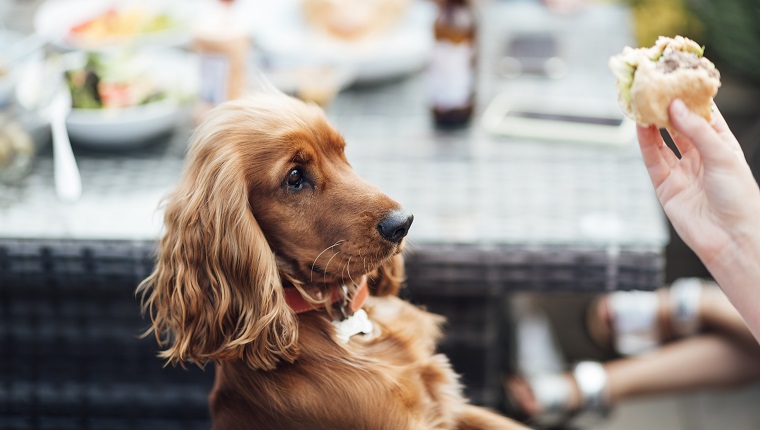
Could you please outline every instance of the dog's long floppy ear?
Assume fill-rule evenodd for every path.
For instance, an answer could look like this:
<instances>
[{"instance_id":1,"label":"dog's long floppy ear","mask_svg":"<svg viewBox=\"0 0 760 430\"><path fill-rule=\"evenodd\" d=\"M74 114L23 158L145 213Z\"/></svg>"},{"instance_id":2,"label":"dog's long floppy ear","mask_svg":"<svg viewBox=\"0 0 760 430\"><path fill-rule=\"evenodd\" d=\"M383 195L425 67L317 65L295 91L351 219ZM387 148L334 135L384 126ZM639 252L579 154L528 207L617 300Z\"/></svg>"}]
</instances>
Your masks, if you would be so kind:
<instances>
[{"instance_id":1,"label":"dog's long floppy ear","mask_svg":"<svg viewBox=\"0 0 760 430\"><path fill-rule=\"evenodd\" d=\"M373 296L378 296L397 295L400 288L405 279L405 273L404 260L401 253L400 253L387 260L379 267L368 275L368 285Z\"/></svg>"},{"instance_id":2,"label":"dog's long floppy ear","mask_svg":"<svg viewBox=\"0 0 760 430\"><path fill-rule=\"evenodd\" d=\"M234 145L221 144L218 140L225 139L224 131L208 132L208 128L196 131L188 158L188 165L178 188L169 196L165 205L165 232L161 241L154 272L139 285L137 292L142 295L142 310L150 315L152 326L146 334L153 332L163 349L160 356L172 364L192 362L202 366L209 361L243 359L254 369L272 369L282 360L292 362L297 356L297 319L285 302L274 256L249 207L248 188L243 167Z\"/></svg>"}]
</instances>

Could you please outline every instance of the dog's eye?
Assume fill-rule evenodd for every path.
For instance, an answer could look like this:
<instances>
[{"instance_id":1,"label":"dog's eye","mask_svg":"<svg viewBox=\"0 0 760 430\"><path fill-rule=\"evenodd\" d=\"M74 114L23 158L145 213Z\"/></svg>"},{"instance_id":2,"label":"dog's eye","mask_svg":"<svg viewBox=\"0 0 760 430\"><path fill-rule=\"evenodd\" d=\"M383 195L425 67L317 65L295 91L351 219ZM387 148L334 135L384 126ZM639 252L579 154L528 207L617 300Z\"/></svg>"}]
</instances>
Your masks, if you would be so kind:
<instances>
[{"instance_id":1,"label":"dog's eye","mask_svg":"<svg viewBox=\"0 0 760 430\"><path fill-rule=\"evenodd\" d=\"M302 171L297 168L293 168L288 174L286 181L288 186L296 189L300 189L302 187L304 180Z\"/></svg>"}]
</instances>

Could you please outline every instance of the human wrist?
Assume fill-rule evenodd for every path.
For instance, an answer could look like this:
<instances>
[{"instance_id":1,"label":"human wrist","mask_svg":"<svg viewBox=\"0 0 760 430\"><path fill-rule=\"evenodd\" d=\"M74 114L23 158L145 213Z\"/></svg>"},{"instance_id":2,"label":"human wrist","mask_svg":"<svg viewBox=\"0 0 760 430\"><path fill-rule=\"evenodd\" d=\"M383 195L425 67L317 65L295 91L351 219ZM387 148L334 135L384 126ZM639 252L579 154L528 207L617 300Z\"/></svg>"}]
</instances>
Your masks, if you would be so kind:
<instances>
[{"instance_id":1,"label":"human wrist","mask_svg":"<svg viewBox=\"0 0 760 430\"><path fill-rule=\"evenodd\" d=\"M739 269L738 275L742 274L742 269L757 267L760 271L760 229L760 225L756 231L740 233L733 236L734 238L729 244L712 257L702 256L698 254L707 268L712 272L727 272L727 274L735 273Z\"/></svg>"},{"instance_id":2,"label":"human wrist","mask_svg":"<svg viewBox=\"0 0 760 430\"><path fill-rule=\"evenodd\" d=\"M756 236L753 241L748 239L734 242L719 253L711 260L702 260L711 274L733 305L740 313L755 337L760 341L760 315L757 311L757 305L760 301L760 240Z\"/></svg>"}]
</instances>

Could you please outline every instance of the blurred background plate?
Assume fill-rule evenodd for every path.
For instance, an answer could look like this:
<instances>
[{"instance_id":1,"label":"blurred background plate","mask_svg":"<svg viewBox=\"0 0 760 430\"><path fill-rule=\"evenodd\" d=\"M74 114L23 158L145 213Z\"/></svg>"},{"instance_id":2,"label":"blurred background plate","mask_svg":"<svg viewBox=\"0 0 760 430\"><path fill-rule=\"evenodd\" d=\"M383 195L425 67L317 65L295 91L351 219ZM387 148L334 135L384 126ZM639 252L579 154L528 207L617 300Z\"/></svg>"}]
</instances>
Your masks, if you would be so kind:
<instances>
[{"instance_id":1,"label":"blurred background plate","mask_svg":"<svg viewBox=\"0 0 760 430\"><path fill-rule=\"evenodd\" d=\"M171 131L182 121L187 119L190 112L190 103L196 94L198 85L198 69L197 58L193 55L180 50L167 49L163 50L151 50L135 54L131 60L144 69L145 73L162 89L169 93L167 98L142 105L120 108L82 109L73 108L67 119L67 127L72 144L102 149L121 148L144 145L151 138ZM84 52L71 52L64 57L65 68L70 69L82 67L87 58Z\"/></svg>"},{"instance_id":2,"label":"blurred background plate","mask_svg":"<svg viewBox=\"0 0 760 430\"><path fill-rule=\"evenodd\" d=\"M123 45L169 47L190 43L192 23L197 14L198 0L46 0L38 8L34 17L34 28L37 34L47 40L56 47L67 50L79 49L104 50Z\"/></svg>"},{"instance_id":3,"label":"blurred background plate","mask_svg":"<svg viewBox=\"0 0 760 430\"><path fill-rule=\"evenodd\" d=\"M265 67L282 63L293 63L306 56L325 63L342 64L354 71L355 82L368 82L386 79L420 70L426 65L433 45L432 23L435 15L435 7L432 3L409 0L390 0L402 3L393 12L399 15L387 19L379 26L363 34L354 33L339 35L318 24L321 17L307 16L307 1L313 3L318 0L282 0L278 1L244 0L238 5L241 15L247 17L255 45L261 50ZM322 0L326 5L313 5L316 10L333 2L337 13L344 13L344 9L352 6L352 1ZM353 2L360 5L374 3L368 0L364 2ZM381 19L376 14L371 19ZM374 1L381 6L384 2Z\"/></svg>"}]
</instances>

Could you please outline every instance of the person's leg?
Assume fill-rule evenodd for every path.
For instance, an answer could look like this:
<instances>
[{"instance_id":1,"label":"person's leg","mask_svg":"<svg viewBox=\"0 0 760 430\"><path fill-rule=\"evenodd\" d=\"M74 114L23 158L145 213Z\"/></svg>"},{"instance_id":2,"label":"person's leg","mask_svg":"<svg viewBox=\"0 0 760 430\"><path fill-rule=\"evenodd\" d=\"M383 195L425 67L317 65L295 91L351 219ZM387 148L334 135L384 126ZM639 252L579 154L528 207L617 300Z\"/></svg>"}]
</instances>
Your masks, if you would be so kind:
<instances>
[{"instance_id":1,"label":"person's leg","mask_svg":"<svg viewBox=\"0 0 760 430\"><path fill-rule=\"evenodd\" d=\"M659 344L672 340L673 335L671 327L669 289L664 288L656 291L648 292L639 291L629 292L618 292L602 295L593 301L589 307L586 317L585 325L591 339L602 349L615 351L619 354L630 355L650 349ZM618 334L615 329L624 331L623 335Z\"/></svg>"},{"instance_id":2,"label":"person's leg","mask_svg":"<svg viewBox=\"0 0 760 430\"><path fill-rule=\"evenodd\" d=\"M715 283L702 281L696 308L696 322L700 335L673 340L678 330L674 329L677 309L679 305L675 300L684 301L683 297L674 298L670 288L664 288L652 293L657 299L656 323L659 341L665 344L648 353L629 358L610 361L605 366L609 381L610 398L613 403L632 397L643 395L676 392L685 390L717 388L760 379L760 348L738 312ZM588 322L603 327L601 332L607 335L608 341L614 342L614 331L610 323L609 308L593 311ZM607 305L603 299L596 303L601 307Z\"/></svg>"},{"instance_id":3,"label":"person's leg","mask_svg":"<svg viewBox=\"0 0 760 430\"><path fill-rule=\"evenodd\" d=\"M636 397L673 393L692 390L721 388L760 380L760 348L739 314L715 284L704 283L695 306L700 335L673 340L675 335L674 322L679 303L671 301L670 289L662 289L651 294L657 297L656 309L650 312L655 325L656 337L659 342L670 342L647 353L610 361L604 364L604 370L607 375L607 399L611 405ZM613 345L616 339L612 321L611 309L603 296L590 309L587 320L587 324L596 341ZM530 417L542 413L542 399L534 393L530 378L515 377L508 380L506 386L508 394ZM557 382L566 410L571 411L583 408L583 399L571 371L556 377Z\"/></svg>"},{"instance_id":4,"label":"person's leg","mask_svg":"<svg viewBox=\"0 0 760 430\"><path fill-rule=\"evenodd\" d=\"M709 331L722 334L733 339L753 351L757 346L757 342L749 330L740 314L717 285L711 284L711 286L703 288L699 308L699 318L701 322L703 331Z\"/></svg>"},{"instance_id":5,"label":"person's leg","mask_svg":"<svg viewBox=\"0 0 760 430\"><path fill-rule=\"evenodd\" d=\"M658 395L695 390L711 389L729 387L760 380L760 347L756 343L752 348L731 338L717 334L704 334L672 342L650 353L611 361L604 365L608 376L609 400L613 404L632 398L650 395Z\"/></svg>"},{"instance_id":6,"label":"person's leg","mask_svg":"<svg viewBox=\"0 0 760 430\"><path fill-rule=\"evenodd\" d=\"M760 347L756 344L752 347L726 336L715 334L703 334L669 343L649 353L613 360L603 364L607 379L606 393L608 405L612 406L633 398L654 395L662 395L688 391L732 387L760 380ZM517 378L508 379L506 388L511 397L529 417L541 414L544 405L534 392L529 379ZM564 381L562 389L565 410L570 412L582 409L584 400L578 388L577 382L571 372L558 375Z\"/></svg>"},{"instance_id":7,"label":"person's leg","mask_svg":"<svg viewBox=\"0 0 760 430\"><path fill-rule=\"evenodd\" d=\"M716 284L706 281L702 281L702 286L697 294L698 300L694 311L695 317L696 331L703 332L715 332L728 336L752 349L757 343L740 315ZM677 325L674 313L680 302L684 300L682 294L677 298L671 297L671 288L664 288L650 293L636 293L640 295L648 295L652 297L651 306L656 307L651 310L653 324L657 343L664 344L680 336L677 329L673 328ZM586 323L589 333L596 343L605 348L611 348L616 344L615 321L615 307L613 303L613 295L621 293L613 293L602 296L593 302L589 310ZM632 297L623 297L624 301Z\"/></svg>"}]
</instances>

